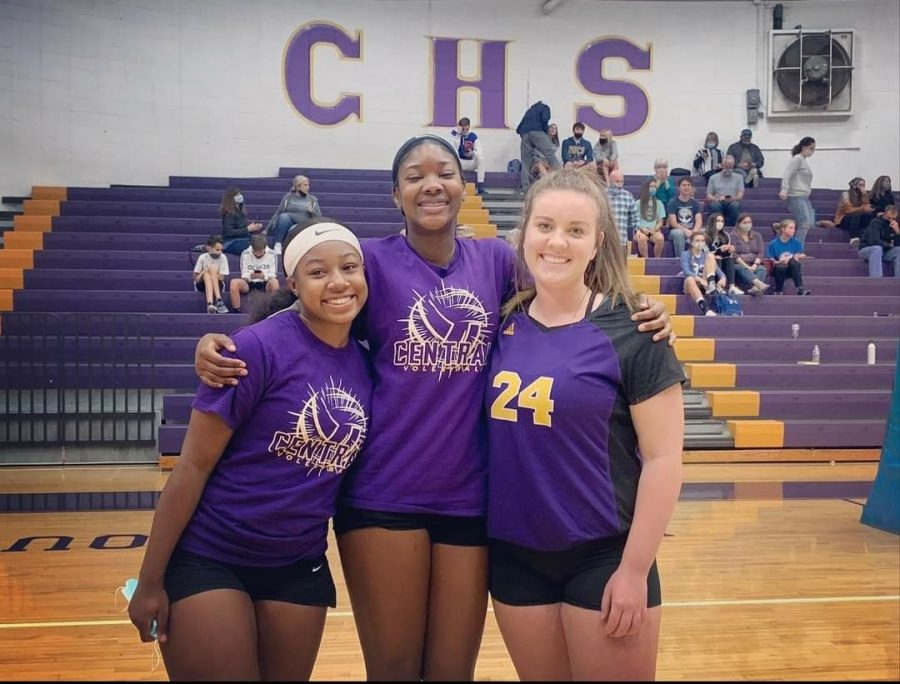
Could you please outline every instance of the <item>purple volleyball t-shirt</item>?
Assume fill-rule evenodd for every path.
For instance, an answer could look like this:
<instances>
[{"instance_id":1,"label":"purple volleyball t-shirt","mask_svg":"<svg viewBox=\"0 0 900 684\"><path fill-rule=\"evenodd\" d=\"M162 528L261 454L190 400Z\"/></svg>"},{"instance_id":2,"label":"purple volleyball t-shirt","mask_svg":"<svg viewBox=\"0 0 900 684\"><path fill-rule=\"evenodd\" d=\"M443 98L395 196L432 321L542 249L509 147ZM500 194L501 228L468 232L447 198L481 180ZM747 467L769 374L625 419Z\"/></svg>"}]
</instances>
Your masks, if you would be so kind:
<instances>
[{"instance_id":1,"label":"purple volleyball t-shirt","mask_svg":"<svg viewBox=\"0 0 900 684\"><path fill-rule=\"evenodd\" d=\"M208 481L198 505L179 542L179 548L224 562L250 566L281 566L304 559L318 558L325 552L328 521L335 511L340 481L361 450L369 428L371 373L365 351L355 339L339 350L324 343L309 330L294 310L285 310L235 333L236 355L247 364L248 375L235 387L212 389L200 384L192 407L219 416L235 431Z\"/></svg>"},{"instance_id":2,"label":"purple volleyball t-shirt","mask_svg":"<svg viewBox=\"0 0 900 684\"><path fill-rule=\"evenodd\" d=\"M364 453L343 484L341 503L352 507L387 512L480 516L486 512L486 434L482 409L489 352L496 333L500 306L509 292L514 274L515 254L505 242L495 239L457 239L454 258L445 269L428 263L414 251L402 235L363 242L370 301L362 317L359 333L368 338L374 374L371 426Z\"/></svg>"},{"instance_id":3,"label":"purple volleyball t-shirt","mask_svg":"<svg viewBox=\"0 0 900 684\"><path fill-rule=\"evenodd\" d=\"M489 429L489 487L488 536L540 551L564 551L584 542L627 533L632 521L641 466L637 437L629 408L684 380L683 372L673 350L664 343L653 343L650 334L640 333L626 306L611 307L606 301L581 322L548 329L523 312L505 319L492 354L486 399Z\"/></svg>"}]
</instances>

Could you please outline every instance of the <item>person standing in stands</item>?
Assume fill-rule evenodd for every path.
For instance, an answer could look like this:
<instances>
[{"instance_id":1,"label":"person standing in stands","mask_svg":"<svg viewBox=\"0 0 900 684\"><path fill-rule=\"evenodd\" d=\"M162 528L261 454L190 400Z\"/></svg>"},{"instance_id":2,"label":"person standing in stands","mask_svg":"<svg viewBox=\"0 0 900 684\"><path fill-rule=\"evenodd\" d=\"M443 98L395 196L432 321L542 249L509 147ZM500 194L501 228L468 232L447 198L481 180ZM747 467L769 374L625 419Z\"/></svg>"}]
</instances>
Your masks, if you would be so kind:
<instances>
[{"instance_id":1,"label":"person standing in stands","mask_svg":"<svg viewBox=\"0 0 900 684\"><path fill-rule=\"evenodd\" d=\"M866 230L869 223L876 215L876 209L872 206L869 195L865 188L865 180L860 177L855 177L849 183L849 190L841 193L834 219L835 227L845 230L850 237L850 244L856 244L860 242L860 237Z\"/></svg>"},{"instance_id":2,"label":"person standing in stands","mask_svg":"<svg viewBox=\"0 0 900 684\"><path fill-rule=\"evenodd\" d=\"M532 168L535 162L535 151L539 152L553 169L560 168L561 162L557 158L548 133L551 115L550 107L540 100L529 107L526 111L516 129L516 133L520 136L521 190L526 191L531 183Z\"/></svg>"},{"instance_id":3,"label":"person standing in stands","mask_svg":"<svg viewBox=\"0 0 900 684\"><path fill-rule=\"evenodd\" d=\"M756 144L752 143L752 131L748 129L742 129L739 140L728 147L727 154L735 158L736 166L736 172L743 176L745 186L757 187L762 176L762 170L765 160L761 150Z\"/></svg>"},{"instance_id":4,"label":"person standing in stands","mask_svg":"<svg viewBox=\"0 0 900 684\"><path fill-rule=\"evenodd\" d=\"M716 316L715 312L710 309L704 295L710 295L717 291L724 292L727 281L725 275L718 266L714 256L707 246L706 235L703 230L698 230L692 233L690 247L680 255L682 269L684 293L689 296L697 305L702 314L709 317Z\"/></svg>"},{"instance_id":5,"label":"person standing in stands","mask_svg":"<svg viewBox=\"0 0 900 684\"><path fill-rule=\"evenodd\" d=\"M609 184L607 188L607 192L619 238L619 243L622 247L623 254L627 255L628 240L633 236L638 224L638 219L634 197L631 192L624 188L624 176L620 170L616 169L609 173Z\"/></svg>"},{"instance_id":6,"label":"person standing in stands","mask_svg":"<svg viewBox=\"0 0 900 684\"><path fill-rule=\"evenodd\" d=\"M291 189L288 193L284 195L278 207L266 225L265 232L268 237L268 246L273 247L276 254L281 254L283 240L292 226L303 223L311 219L322 215L318 200L314 195L310 194L310 181L306 176L298 175L293 178Z\"/></svg>"},{"instance_id":7,"label":"person standing in stands","mask_svg":"<svg viewBox=\"0 0 900 684\"><path fill-rule=\"evenodd\" d=\"M783 289L785 280L790 277L796 286L798 295L810 295L811 291L803 287L801 268L801 261L807 257L803 252L803 246L794 236L796 229L795 220L785 219L779 223L778 236L769 243L766 256L774 261L773 270L773 275L775 282L775 295L784 295Z\"/></svg>"},{"instance_id":8,"label":"person standing in stands","mask_svg":"<svg viewBox=\"0 0 900 684\"><path fill-rule=\"evenodd\" d=\"M584 174L565 169L536 182L528 194L520 223L523 232L518 254L522 277L515 297L507 302L488 370L485 406L488 416L488 533L490 540L490 590L498 626L520 679L553 681L652 680L655 676L661 613L660 581L655 559L680 491L684 412L681 385L685 376L673 351L641 334L630 317L636 306L609 207L595 183Z\"/></svg>"},{"instance_id":9,"label":"person standing in stands","mask_svg":"<svg viewBox=\"0 0 900 684\"><path fill-rule=\"evenodd\" d=\"M724 155L719 148L719 139L717 134L711 131L707 134L703 148L698 150L694 158L693 167L697 174L703 176L708 181L711 176L721 171Z\"/></svg>"},{"instance_id":10,"label":"person standing in stands","mask_svg":"<svg viewBox=\"0 0 900 684\"><path fill-rule=\"evenodd\" d=\"M888 205L882 215L869 222L859 242L859 258L863 259L868 262L869 278L880 278L883 274L882 262L893 263L893 278L900 278L900 226L897 219L898 213L895 205Z\"/></svg>"},{"instance_id":11,"label":"person standing in stands","mask_svg":"<svg viewBox=\"0 0 900 684\"><path fill-rule=\"evenodd\" d=\"M785 170L782 177L779 198L787 203L788 208L793 216L797 229L797 240L803 247L808 231L816 225L815 211L810 200L812 188L812 172L807 161L814 153L816 148L816 141L811 137L803 137L791 150L792 157Z\"/></svg>"},{"instance_id":12,"label":"person standing in stands","mask_svg":"<svg viewBox=\"0 0 900 684\"><path fill-rule=\"evenodd\" d=\"M711 212L720 212L725 218L727 226L734 226L741 209L741 204L744 194L744 185L742 177L734 171L735 161L733 157L725 155L722 164L722 170L709 178L706 193L707 208Z\"/></svg>"},{"instance_id":13,"label":"person standing in stands","mask_svg":"<svg viewBox=\"0 0 900 684\"><path fill-rule=\"evenodd\" d=\"M656 198L661 201L664 207L668 207L668 202L678 194L678 187L669 174L669 162L665 159L656 159L654 163L654 175L649 178L657 182Z\"/></svg>"},{"instance_id":14,"label":"person standing in stands","mask_svg":"<svg viewBox=\"0 0 900 684\"><path fill-rule=\"evenodd\" d=\"M403 211L407 234L366 241L363 248L371 301L356 330L368 339L376 382L373 397L372 422L366 449L344 485L334 526L369 680L472 680L482 635L487 604L486 461L482 414L489 352L497 334L501 303L512 293L516 255L499 239L466 240L454 236L465 189L457 151L443 138L425 134L408 140L396 153L392 167L394 201ZM216 350L234 345L226 336L206 335L197 346L196 368L204 382L213 386L236 383L243 372L238 361L221 357ZM653 320L640 329L663 329L653 339L667 339L671 329L662 304L654 303L651 312L635 312L635 320Z\"/></svg>"},{"instance_id":15,"label":"person standing in stands","mask_svg":"<svg viewBox=\"0 0 900 684\"><path fill-rule=\"evenodd\" d=\"M243 195L238 187L230 186L225 190L219 210L221 216L223 231L222 236L224 240L224 252L239 255L250 246L250 236L263 230L263 224L258 222L250 223L247 218Z\"/></svg>"},{"instance_id":16,"label":"person standing in stands","mask_svg":"<svg viewBox=\"0 0 900 684\"><path fill-rule=\"evenodd\" d=\"M469 117L462 117L458 123L458 127L452 130L451 134L464 171L476 171L476 191L479 195L484 193L485 168L482 148L479 137L471 129L471 123Z\"/></svg>"},{"instance_id":17,"label":"person standing in stands","mask_svg":"<svg viewBox=\"0 0 900 684\"><path fill-rule=\"evenodd\" d=\"M197 391L181 455L160 496L129 615L145 643L151 640L151 622L155 618L161 651L171 680L309 680L324 630L327 608L336 606L336 591L326 557L328 522L335 511L341 480L361 451L369 429L372 384L366 351L350 336L352 322L365 305L368 293L359 241L346 227L332 223L318 225L319 231L295 229L285 240L284 267L298 301L233 335L249 373L241 384L219 391L201 385Z\"/></svg>"},{"instance_id":18,"label":"person standing in stands","mask_svg":"<svg viewBox=\"0 0 900 684\"><path fill-rule=\"evenodd\" d=\"M662 256L665 240L661 229L666 217L666 212L662 202L656 198L657 184L656 179L649 179L642 183L639 199L635 202L638 224L637 229L634 233L634 237L640 257L648 258L648 243L652 242L654 249L654 257L658 258Z\"/></svg>"},{"instance_id":19,"label":"person standing in stands","mask_svg":"<svg viewBox=\"0 0 900 684\"><path fill-rule=\"evenodd\" d=\"M583 123L577 121L573 127L573 136L564 140L562 143L561 151L562 161L565 168L580 169L596 172L596 165L593 154L593 148L590 142L584 138L585 127Z\"/></svg>"},{"instance_id":20,"label":"person standing in stands","mask_svg":"<svg viewBox=\"0 0 900 684\"><path fill-rule=\"evenodd\" d=\"M594 155L597 166L597 172L603 183L608 184L610 173L619 168L618 161L618 152L617 145L613 137L613 132L609 129L605 129L600 132L596 146L594 148Z\"/></svg>"},{"instance_id":21,"label":"person standing in stands","mask_svg":"<svg viewBox=\"0 0 900 684\"><path fill-rule=\"evenodd\" d=\"M766 255L765 245L761 234L753 228L752 216L745 213L738 217L736 229L732 237L732 243L735 248L735 275L737 283L746 289L749 294L756 296L763 294L770 286L765 282L767 274L763 261Z\"/></svg>"},{"instance_id":22,"label":"person standing in stands","mask_svg":"<svg viewBox=\"0 0 900 684\"><path fill-rule=\"evenodd\" d=\"M238 314L241 310L241 295L252 291L263 292L272 292L278 289L277 270L277 256L272 249L268 248L265 235L255 234L250 240L250 247L241 254L240 261L240 278L234 278L230 281L229 286L232 309Z\"/></svg>"},{"instance_id":23,"label":"person standing in stands","mask_svg":"<svg viewBox=\"0 0 900 684\"><path fill-rule=\"evenodd\" d=\"M224 244L221 236L213 235L208 238L206 245L206 253L200 255L193 269L193 282L197 291L204 294L207 307L207 313L212 314L218 313L223 314L229 312L222 299L222 293L224 289L225 277L229 275L229 268L227 257L223 253Z\"/></svg>"},{"instance_id":24,"label":"person standing in stands","mask_svg":"<svg viewBox=\"0 0 900 684\"><path fill-rule=\"evenodd\" d=\"M678 182L678 195L670 200L667 206L668 223L670 228L669 237L673 244L675 255L679 257L685 250L688 241L695 231L702 230L703 226L702 214L699 203L694 199L694 187L693 182L689 176L682 176Z\"/></svg>"}]
</instances>

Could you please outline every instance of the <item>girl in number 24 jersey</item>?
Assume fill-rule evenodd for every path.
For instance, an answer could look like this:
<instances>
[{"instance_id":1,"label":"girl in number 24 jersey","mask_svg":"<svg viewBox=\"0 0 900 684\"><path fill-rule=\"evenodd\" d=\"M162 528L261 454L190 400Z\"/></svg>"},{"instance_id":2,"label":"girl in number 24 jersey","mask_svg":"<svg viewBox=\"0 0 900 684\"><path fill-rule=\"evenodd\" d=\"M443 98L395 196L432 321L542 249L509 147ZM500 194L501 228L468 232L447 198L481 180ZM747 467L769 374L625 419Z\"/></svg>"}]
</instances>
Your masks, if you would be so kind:
<instances>
[{"instance_id":1,"label":"girl in number 24 jersey","mask_svg":"<svg viewBox=\"0 0 900 684\"><path fill-rule=\"evenodd\" d=\"M343 485L334 526L369 679L472 679L482 634L487 603L488 561L486 525L487 461L483 401L491 347L497 335L502 303L512 293L516 255L500 239L468 240L454 237L465 189L457 153L447 142L433 135L410 139L397 151L392 168L394 202L403 212L407 234L362 242L371 299L356 323L371 349L374 380L370 429L366 447ZM220 336L206 336L198 346L198 369L205 382L220 385L234 382L239 370L215 352L231 342ZM662 305L639 314L649 329L664 328L656 337L663 339L670 334Z\"/></svg>"}]
</instances>

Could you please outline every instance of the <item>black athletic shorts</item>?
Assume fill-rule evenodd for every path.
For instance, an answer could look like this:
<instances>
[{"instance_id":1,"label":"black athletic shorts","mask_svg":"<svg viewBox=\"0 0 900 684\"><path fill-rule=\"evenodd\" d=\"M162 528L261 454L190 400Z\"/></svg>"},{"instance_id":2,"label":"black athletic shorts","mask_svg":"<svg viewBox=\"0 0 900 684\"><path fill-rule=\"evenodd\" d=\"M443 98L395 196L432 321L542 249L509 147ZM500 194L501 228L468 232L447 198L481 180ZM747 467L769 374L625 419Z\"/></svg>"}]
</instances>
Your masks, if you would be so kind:
<instances>
[{"instance_id":1,"label":"black athletic shorts","mask_svg":"<svg viewBox=\"0 0 900 684\"><path fill-rule=\"evenodd\" d=\"M266 281L251 280L247 282L250 291L257 291L264 292L266 289Z\"/></svg>"},{"instance_id":2,"label":"black athletic shorts","mask_svg":"<svg viewBox=\"0 0 900 684\"><path fill-rule=\"evenodd\" d=\"M221 589L232 589L244 592L254 601L266 600L313 606L336 607L336 590L327 560L324 556L314 560L302 560L286 566L272 567L253 567L228 564L177 548L173 553L165 574L165 588L171 603L207 591Z\"/></svg>"},{"instance_id":3,"label":"black athletic shorts","mask_svg":"<svg viewBox=\"0 0 900 684\"><path fill-rule=\"evenodd\" d=\"M205 282L202 278L195 283L195 288L197 292L204 293L206 292ZM225 285L224 281L220 280L219 282L220 288L220 292L225 292Z\"/></svg>"},{"instance_id":4,"label":"black athletic shorts","mask_svg":"<svg viewBox=\"0 0 900 684\"><path fill-rule=\"evenodd\" d=\"M339 535L363 528L376 527L397 531L427 530L432 543L462 546L487 546L486 518L482 516L476 517L463 517L435 514L382 512L343 506L339 506L333 520L334 534Z\"/></svg>"},{"instance_id":5,"label":"black athletic shorts","mask_svg":"<svg viewBox=\"0 0 900 684\"><path fill-rule=\"evenodd\" d=\"M499 540L490 539L490 591L493 598L502 603L514 606L525 606L564 603L587 609L600 610L602 598L607 582L620 565L627 535L583 543L569 550L553 552L538 551ZM655 560L647 577L648 599L647 608L661 605L661 588Z\"/></svg>"}]
</instances>

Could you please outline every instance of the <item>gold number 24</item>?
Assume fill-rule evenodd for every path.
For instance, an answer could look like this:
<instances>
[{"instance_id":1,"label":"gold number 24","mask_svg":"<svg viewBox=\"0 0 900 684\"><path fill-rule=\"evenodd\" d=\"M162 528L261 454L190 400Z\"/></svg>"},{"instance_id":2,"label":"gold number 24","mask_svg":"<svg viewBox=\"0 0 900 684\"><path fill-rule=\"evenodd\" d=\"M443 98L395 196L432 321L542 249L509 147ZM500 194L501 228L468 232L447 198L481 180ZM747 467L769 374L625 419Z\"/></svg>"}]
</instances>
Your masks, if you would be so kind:
<instances>
[{"instance_id":1,"label":"gold number 24","mask_svg":"<svg viewBox=\"0 0 900 684\"><path fill-rule=\"evenodd\" d=\"M550 398L553 384L553 378L541 376L531 383L520 392L522 381L518 374L510 371L501 371L493 378L493 388L503 388L491 406L491 415L492 419L514 422L518 421L518 411L507 406L517 397L518 408L529 409L533 412L533 424L552 428L552 414L554 407L554 401Z\"/></svg>"}]
</instances>

